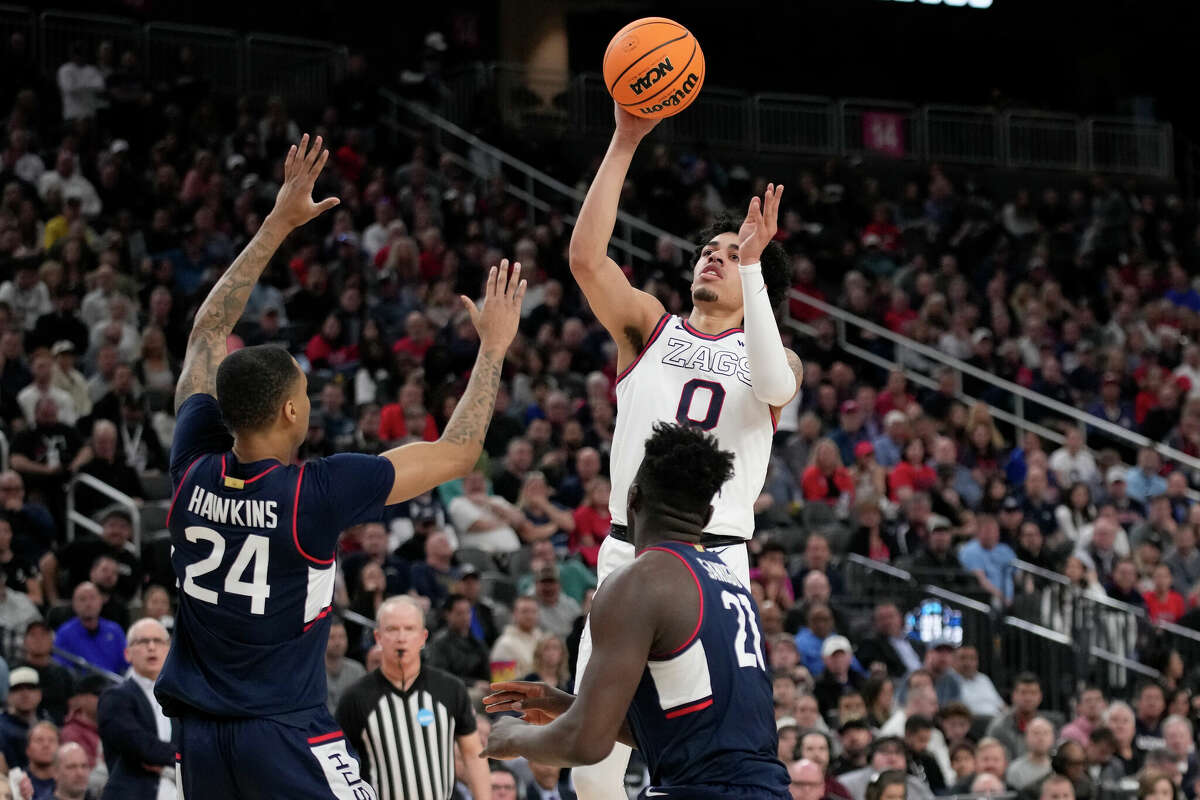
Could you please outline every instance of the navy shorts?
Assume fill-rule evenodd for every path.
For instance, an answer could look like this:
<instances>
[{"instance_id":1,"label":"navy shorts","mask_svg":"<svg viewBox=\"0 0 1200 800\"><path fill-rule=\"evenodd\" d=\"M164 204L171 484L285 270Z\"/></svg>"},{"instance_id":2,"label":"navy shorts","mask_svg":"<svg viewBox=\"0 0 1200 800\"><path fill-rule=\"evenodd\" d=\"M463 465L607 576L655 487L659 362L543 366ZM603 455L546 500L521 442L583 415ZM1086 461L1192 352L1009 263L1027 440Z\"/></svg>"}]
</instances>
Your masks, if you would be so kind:
<instances>
[{"instance_id":1,"label":"navy shorts","mask_svg":"<svg viewBox=\"0 0 1200 800\"><path fill-rule=\"evenodd\" d=\"M323 706L310 712L290 715L287 723L274 719L235 719L221 720L184 716L179 719L179 750L176 769L180 800L205 800L210 797L225 800L376 800L375 791L360 777L358 761L339 727Z\"/></svg>"}]
</instances>

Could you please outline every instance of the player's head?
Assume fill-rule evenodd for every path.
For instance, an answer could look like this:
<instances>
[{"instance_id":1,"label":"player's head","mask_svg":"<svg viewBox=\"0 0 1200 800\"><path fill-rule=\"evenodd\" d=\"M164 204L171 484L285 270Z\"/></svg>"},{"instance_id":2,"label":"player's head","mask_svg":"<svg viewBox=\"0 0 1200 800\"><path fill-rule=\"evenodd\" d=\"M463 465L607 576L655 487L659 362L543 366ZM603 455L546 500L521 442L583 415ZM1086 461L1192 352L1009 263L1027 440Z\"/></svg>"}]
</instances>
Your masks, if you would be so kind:
<instances>
[{"instance_id":1,"label":"player's head","mask_svg":"<svg viewBox=\"0 0 1200 800\"><path fill-rule=\"evenodd\" d=\"M713 304L724 309L740 309L743 305L738 253L740 220L723 213L698 234L696 256L693 271L692 296L695 303ZM784 298L791 281L791 265L786 253L778 243L772 241L761 255L763 277L772 307L776 307Z\"/></svg>"},{"instance_id":2,"label":"player's head","mask_svg":"<svg viewBox=\"0 0 1200 800\"><path fill-rule=\"evenodd\" d=\"M226 423L236 436L279 432L286 436L294 449L298 448L307 434L310 408L306 377L293 357L281 348L269 345L241 348L227 356L219 366L216 379L217 399Z\"/></svg>"},{"instance_id":3,"label":"player's head","mask_svg":"<svg viewBox=\"0 0 1200 800\"><path fill-rule=\"evenodd\" d=\"M733 454L720 449L715 438L697 428L657 422L646 442L643 461L630 487L628 498L628 514L629 532L636 544L639 534L653 536L652 530L664 530L674 536L678 534L698 536L711 517L713 497L733 474Z\"/></svg>"}]
</instances>

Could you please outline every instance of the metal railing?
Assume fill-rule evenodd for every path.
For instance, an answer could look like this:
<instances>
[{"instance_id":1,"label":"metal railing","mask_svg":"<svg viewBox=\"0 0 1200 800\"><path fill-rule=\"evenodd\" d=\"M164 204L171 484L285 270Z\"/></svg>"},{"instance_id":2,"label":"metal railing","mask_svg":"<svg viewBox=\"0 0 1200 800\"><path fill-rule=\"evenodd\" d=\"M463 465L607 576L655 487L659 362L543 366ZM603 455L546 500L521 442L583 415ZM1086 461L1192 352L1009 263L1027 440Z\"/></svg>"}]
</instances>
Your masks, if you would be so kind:
<instances>
[{"instance_id":1,"label":"metal railing","mask_svg":"<svg viewBox=\"0 0 1200 800\"><path fill-rule=\"evenodd\" d=\"M100 493L125 509L130 515L132 527L132 537L131 542L137 553L141 552L142 527L141 511L136 501L128 495L88 474L80 473L73 477L66 487L66 535L68 543L74 540L76 525L90 532L98 534L102 531L103 526L76 510L76 490L81 485Z\"/></svg>"},{"instance_id":2,"label":"metal railing","mask_svg":"<svg viewBox=\"0 0 1200 800\"><path fill-rule=\"evenodd\" d=\"M52 653L55 657L68 664L77 671L97 675L105 679L112 685L120 684L125 678L102 667L93 664L73 653L66 651L56 645L52 647Z\"/></svg>"},{"instance_id":3,"label":"metal railing","mask_svg":"<svg viewBox=\"0 0 1200 800\"><path fill-rule=\"evenodd\" d=\"M996 390L1003 396L1011 398L1011 408L1000 408L995 402L986 403L994 418L1057 443L1065 441L1063 434L1029 417L1032 411L1073 421L1084 426L1085 437L1100 431L1108 439L1117 440L1132 448L1151 447L1164 459L1194 471L1200 470L1200 460L1161 443L1038 393L969 364L814 297L792 290L788 299L814 308L833 319L839 344L845 352L883 369L895 369L903 363L902 352L909 351L934 364L954 369L956 376L956 397L966 402L985 402L981 398L968 395L963 391L963 375ZM847 326L869 334L887 343L893 351L889 357L856 344L847 337ZM926 388L937 388L937 382L933 377L911 367L904 368L910 380ZM785 323L802 332L812 334L812 327L788 318Z\"/></svg>"},{"instance_id":4,"label":"metal railing","mask_svg":"<svg viewBox=\"0 0 1200 800\"><path fill-rule=\"evenodd\" d=\"M503 177L505 192L525 203L530 220L556 209L562 210L564 221L574 226L575 216L562 208L578 209L584 199L584 193L495 147L423 105L400 98L386 90L380 92L389 114L389 122L395 127L401 127L400 114L407 114L434 132L441 147L449 153L454 163L482 180ZM694 250L694 244L625 212L618 211L617 222L610 246L631 257L649 261L654 259L653 249L658 240L664 240L687 254ZM472 151L482 158L471 158Z\"/></svg>"},{"instance_id":5,"label":"metal railing","mask_svg":"<svg viewBox=\"0 0 1200 800\"><path fill-rule=\"evenodd\" d=\"M839 98L773 93L752 96L707 84L687 111L662 122L650 137L659 141L701 144L710 148L786 155L878 157L916 161L934 160L978 165L1085 172L1093 170L1168 178L1174 173L1173 132L1169 123L1108 117L1089 118L1043 111L935 104L922 106L872 98ZM480 64L469 66L450 76L443 110L455 123L470 124L482 108L496 108L508 126L555 135L566 133L592 138L606 138L612 131L612 102L600 75L530 70L516 64Z\"/></svg>"},{"instance_id":6,"label":"metal railing","mask_svg":"<svg viewBox=\"0 0 1200 800\"><path fill-rule=\"evenodd\" d=\"M876 589L875 599L901 603L916 602L927 596L937 597L963 613L963 641L979 648L980 662L996 666L988 675L1003 685L1019 671L1032 671L1044 677L1043 685L1049 707L1063 708L1082 681L1098 681L1110 693L1122 694L1132 687L1127 672L1156 679L1161 678L1161 673L1138 662L1129 651L1114 652L1092 638L1081 638L1079 630L1059 630L999 609L978 599L931 584L923 584L909 571L855 554L848 554L845 563L847 567L858 572L857 589L869 598ZM1115 607L1112 613L1124 615L1129 621L1136 618Z\"/></svg>"},{"instance_id":7,"label":"metal railing","mask_svg":"<svg viewBox=\"0 0 1200 800\"><path fill-rule=\"evenodd\" d=\"M243 34L227 29L160 22L143 23L126 17L52 9L37 14L25 7L0 5L0 33L24 32L38 66L47 77L54 78L60 66L68 60L73 44L82 44L89 64L93 63L100 43L109 41L114 47L114 65L125 51L131 51L138 57L140 76L152 82L169 84L185 70L194 78L205 81L214 94L227 97L242 95L279 95L291 103L305 104L323 102L344 70L348 52L346 47L332 42L283 37L262 33ZM186 64L180 59L183 48L190 50L191 60Z\"/></svg>"},{"instance_id":8,"label":"metal railing","mask_svg":"<svg viewBox=\"0 0 1200 800\"><path fill-rule=\"evenodd\" d=\"M9 468L10 448L10 444L5 434L0 431L0 471L5 471Z\"/></svg>"}]
</instances>

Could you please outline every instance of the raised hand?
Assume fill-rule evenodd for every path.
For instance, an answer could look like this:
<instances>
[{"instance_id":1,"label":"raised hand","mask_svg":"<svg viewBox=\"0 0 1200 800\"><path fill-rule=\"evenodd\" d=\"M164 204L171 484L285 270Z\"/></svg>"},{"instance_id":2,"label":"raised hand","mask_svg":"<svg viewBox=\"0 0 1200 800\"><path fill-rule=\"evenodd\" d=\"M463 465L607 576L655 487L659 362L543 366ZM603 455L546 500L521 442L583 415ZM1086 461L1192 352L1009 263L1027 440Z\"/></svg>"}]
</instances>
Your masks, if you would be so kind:
<instances>
[{"instance_id":1,"label":"raised hand","mask_svg":"<svg viewBox=\"0 0 1200 800\"><path fill-rule=\"evenodd\" d=\"M487 282L482 311L470 298L460 296L480 337L482 347L507 351L517 331L521 316L521 306L528 282L520 279L521 265L517 261L510 272L508 259L503 259L499 266L491 268Z\"/></svg>"},{"instance_id":2,"label":"raised hand","mask_svg":"<svg viewBox=\"0 0 1200 800\"><path fill-rule=\"evenodd\" d=\"M638 142L653 130L660 120L653 118L645 118L626 111L614 101L614 110L617 135L632 142Z\"/></svg>"},{"instance_id":3,"label":"raised hand","mask_svg":"<svg viewBox=\"0 0 1200 800\"><path fill-rule=\"evenodd\" d=\"M778 231L778 214L780 199L784 189L783 185L769 184L761 201L757 196L750 201L747 215L738 233L740 263L746 264L758 262L763 252Z\"/></svg>"},{"instance_id":4,"label":"raised hand","mask_svg":"<svg viewBox=\"0 0 1200 800\"><path fill-rule=\"evenodd\" d=\"M539 725L547 724L569 709L575 698L571 695L541 682L513 681L492 683L492 693L483 699L485 710L489 714L510 711L521 711L521 718L530 724Z\"/></svg>"},{"instance_id":5,"label":"raised hand","mask_svg":"<svg viewBox=\"0 0 1200 800\"><path fill-rule=\"evenodd\" d=\"M312 197L314 185L329 157L329 151L324 149L322 137L318 135L310 148L308 134L304 134L299 144L291 146L285 159L283 184L280 188L271 214L292 228L297 228L339 204L340 200L335 197L327 198L319 203L314 203Z\"/></svg>"}]
</instances>

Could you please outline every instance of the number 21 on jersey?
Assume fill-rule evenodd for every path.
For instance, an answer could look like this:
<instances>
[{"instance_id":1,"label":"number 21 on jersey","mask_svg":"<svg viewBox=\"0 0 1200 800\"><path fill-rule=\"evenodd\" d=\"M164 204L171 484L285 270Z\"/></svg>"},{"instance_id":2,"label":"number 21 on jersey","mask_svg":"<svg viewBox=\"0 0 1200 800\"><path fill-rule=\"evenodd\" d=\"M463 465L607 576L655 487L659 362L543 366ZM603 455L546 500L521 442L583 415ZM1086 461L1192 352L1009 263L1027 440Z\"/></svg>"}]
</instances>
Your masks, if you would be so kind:
<instances>
[{"instance_id":1,"label":"number 21 on jersey","mask_svg":"<svg viewBox=\"0 0 1200 800\"><path fill-rule=\"evenodd\" d=\"M722 590L721 594L723 606L736 612L738 619L738 631L735 638L734 647L738 660L739 667L766 669L762 646L762 636L756 621L754 608L751 597ZM749 649L747 649L747 627L753 635L753 641Z\"/></svg>"}]
</instances>

